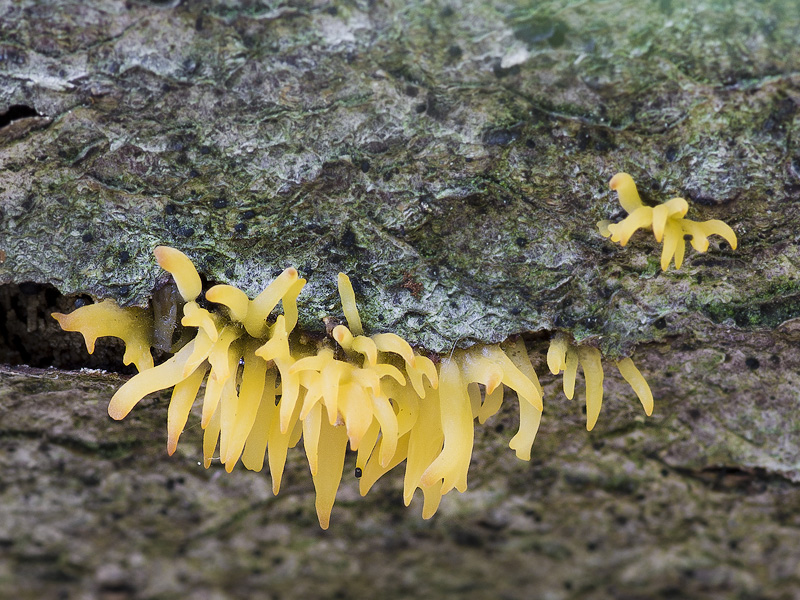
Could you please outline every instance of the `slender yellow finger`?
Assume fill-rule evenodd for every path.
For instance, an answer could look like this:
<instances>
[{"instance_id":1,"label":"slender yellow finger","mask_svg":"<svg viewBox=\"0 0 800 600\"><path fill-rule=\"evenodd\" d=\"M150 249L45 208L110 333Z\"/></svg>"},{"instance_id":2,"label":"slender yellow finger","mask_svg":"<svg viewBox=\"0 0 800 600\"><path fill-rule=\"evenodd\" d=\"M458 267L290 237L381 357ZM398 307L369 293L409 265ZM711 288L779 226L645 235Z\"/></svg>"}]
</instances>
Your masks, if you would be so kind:
<instances>
[{"instance_id":1,"label":"slender yellow finger","mask_svg":"<svg viewBox=\"0 0 800 600\"><path fill-rule=\"evenodd\" d=\"M617 362L620 373L637 395L644 409L647 416L651 416L654 406L654 401L652 393L646 380L630 358L624 358Z\"/></svg>"}]
</instances>

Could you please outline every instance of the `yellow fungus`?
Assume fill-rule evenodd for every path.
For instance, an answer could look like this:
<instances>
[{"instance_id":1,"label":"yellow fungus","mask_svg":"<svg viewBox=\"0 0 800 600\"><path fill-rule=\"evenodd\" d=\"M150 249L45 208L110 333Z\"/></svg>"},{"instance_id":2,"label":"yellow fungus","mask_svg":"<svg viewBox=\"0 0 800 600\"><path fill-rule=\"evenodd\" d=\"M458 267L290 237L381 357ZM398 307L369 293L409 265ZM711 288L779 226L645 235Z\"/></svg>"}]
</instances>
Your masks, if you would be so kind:
<instances>
[{"instance_id":1,"label":"yellow fungus","mask_svg":"<svg viewBox=\"0 0 800 600\"><path fill-rule=\"evenodd\" d=\"M563 367L553 359L553 364L559 367L553 374L557 374L563 370L563 387L565 396L569 399L573 399L578 364L583 368L586 388L586 400L587 430L591 431L596 424L602 407L604 374L600 351L594 347L574 344L568 341L564 334L558 334L551 340L548 356L560 357L562 352L565 356ZM621 374L638 396L648 416L652 415L653 405L653 397L647 382L630 358L623 358L616 363Z\"/></svg>"},{"instance_id":2,"label":"yellow fungus","mask_svg":"<svg viewBox=\"0 0 800 600\"><path fill-rule=\"evenodd\" d=\"M637 395L644 409L647 416L651 416L654 407L654 403L652 393L645 379L629 357L616 362L620 373Z\"/></svg>"},{"instance_id":3,"label":"yellow fungus","mask_svg":"<svg viewBox=\"0 0 800 600\"><path fill-rule=\"evenodd\" d=\"M153 367L153 360L150 348L153 336L153 321L143 308L120 308L115 301L109 299L102 302L85 306L69 314L51 313L64 331L82 332L88 352L93 354L97 338L107 336L121 338L125 343L126 349L123 358L124 365L134 363L140 372Z\"/></svg>"},{"instance_id":4,"label":"yellow fungus","mask_svg":"<svg viewBox=\"0 0 800 600\"><path fill-rule=\"evenodd\" d=\"M619 223L614 224L604 220L597 223L598 229L602 235L624 247L637 229L652 229L656 241L663 244L661 260L661 267L665 272L673 260L677 270L681 267L685 253L685 242L687 238L698 252L706 252L708 248L708 235L719 235L725 239L735 251L737 247L737 238L731 227L719 220L696 222L685 218L689 208L687 201L682 198L674 198L654 208L643 205L640 199L633 179L627 173L618 173L609 181L610 188L618 192L619 202L629 215Z\"/></svg>"},{"instance_id":5,"label":"yellow fungus","mask_svg":"<svg viewBox=\"0 0 800 600\"><path fill-rule=\"evenodd\" d=\"M363 331L361 320L357 309L354 291L349 277L343 273L338 273L338 289L343 308L344 314L350 330L356 335L361 335Z\"/></svg>"},{"instance_id":6,"label":"yellow fungus","mask_svg":"<svg viewBox=\"0 0 800 600\"><path fill-rule=\"evenodd\" d=\"M80 308L69 315L54 315L66 330L82 332L90 352L97 337L111 334L126 341L126 362L134 361L141 370L115 393L107 409L113 418L122 419L146 394L174 387L168 410L167 453L174 453L204 379L201 419L203 463L207 469L216 459L230 473L240 461L245 468L259 471L268 462L274 494L279 492L289 449L302 440L317 495L316 510L321 527L327 528L341 477L347 446L356 452L356 466L363 471L359 487L363 496L382 475L405 461L403 500L409 505L417 488L423 491L422 517L433 517L445 493L465 490L477 422L484 423L501 411L504 399L516 392L519 408L519 429L508 443L520 459L529 460L543 411L542 390L522 339L503 345L477 345L434 360L415 351L405 340L393 333L364 335L350 280L341 273L338 284L347 326L337 325L330 334L342 350L334 351L332 341L313 344L293 332L298 320L297 298L305 283L294 268L287 268L253 300L232 286L217 285L206 291L206 299L220 306L202 309L195 301L202 290L199 275L183 253L161 246L156 252L159 263L173 274L182 298L184 331L172 357L157 366L151 366L152 320L143 309L122 309L111 301ZM546 361L553 374L563 373L565 394L572 398L578 365L582 366L586 382L587 428L593 428L602 404L603 374L599 350L571 343L566 334L558 332L551 341ZM649 415L652 411L653 399L645 379L628 358L617 362L620 373L632 387ZM674 224L671 209L681 210L677 203L656 215L667 246ZM639 211L636 188L623 181L619 187L627 205ZM698 229L701 246L703 234L722 231L718 224ZM284 311L272 314L280 303Z\"/></svg>"},{"instance_id":7,"label":"yellow fungus","mask_svg":"<svg viewBox=\"0 0 800 600\"><path fill-rule=\"evenodd\" d=\"M206 292L206 299L211 302L222 304L229 309L232 320L242 323L245 319L248 311L250 300L244 292L230 285L215 285Z\"/></svg>"},{"instance_id":8,"label":"yellow fungus","mask_svg":"<svg viewBox=\"0 0 800 600\"><path fill-rule=\"evenodd\" d=\"M519 400L520 418L519 430L509 443L509 447L515 451L518 458L522 460L530 460L532 446L539 428L542 414L542 410L530 403ZM521 372L533 382L538 393L542 397L542 391L539 381L522 340L518 339L508 350L509 357Z\"/></svg>"},{"instance_id":9,"label":"yellow fungus","mask_svg":"<svg viewBox=\"0 0 800 600\"><path fill-rule=\"evenodd\" d=\"M179 438L187 421L190 411L206 373L206 366L196 369L187 377L175 385L169 406L167 426L168 432L167 454L171 455L175 452Z\"/></svg>"},{"instance_id":10,"label":"yellow fungus","mask_svg":"<svg viewBox=\"0 0 800 600\"><path fill-rule=\"evenodd\" d=\"M254 299L250 302L244 324L249 335L256 338L263 336L266 328L266 319L284 296L291 292L295 294L293 287L298 280L298 272L292 266L285 270L274 280ZM288 332L293 328L294 322L291 328L287 328Z\"/></svg>"},{"instance_id":11,"label":"yellow fungus","mask_svg":"<svg viewBox=\"0 0 800 600\"><path fill-rule=\"evenodd\" d=\"M154 253L159 266L172 275L175 282L181 295L186 302L194 301L202 290L202 285L200 277L191 261L185 254L174 248L163 246L159 246L154 249Z\"/></svg>"}]
</instances>

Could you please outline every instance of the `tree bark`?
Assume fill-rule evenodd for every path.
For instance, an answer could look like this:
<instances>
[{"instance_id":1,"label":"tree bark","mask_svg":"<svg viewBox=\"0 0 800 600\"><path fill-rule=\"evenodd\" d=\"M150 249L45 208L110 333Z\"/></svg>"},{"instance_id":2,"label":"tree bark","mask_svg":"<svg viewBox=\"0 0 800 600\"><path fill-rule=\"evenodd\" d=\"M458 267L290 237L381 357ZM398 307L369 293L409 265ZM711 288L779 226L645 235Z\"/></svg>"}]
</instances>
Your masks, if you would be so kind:
<instances>
[{"instance_id":1,"label":"tree bark","mask_svg":"<svg viewBox=\"0 0 800 600\"><path fill-rule=\"evenodd\" d=\"M328 597L431 596L587 598L620 597L793 597L799 592L800 440L798 436L800 161L798 143L800 9L790 0L644 3L323 1L97 2L0 2L0 214L0 361L17 364L0 369L0 596L28 598ZM102 358L90 363L74 334L60 333L48 315L80 294L143 306L167 278L151 254L159 243L185 250L207 281L231 283L253 296L289 264L310 281L299 301L301 328L322 335L325 317L342 318L336 295L336 272L351 275L367 332L393 331L434 353L523 334L545 389L545 413L531 463L518 461L506 446L518 420L513 402L478 432L467 493L447 495L436 518L422 522L418 502L402 507L402 475L392 472L360 500L350 458L329 532L319 532L313 508L313 488L301 453L294 451L280 496L273 497L265 475L201 468L199 424L187 430L174 457L164 453L166 397L148 400L121 424L109 421L104 406L122 380L118 374L44 369L53 365L107 366ZM619 170L632 174L646 205L684 196L691 220L723 219L740 238L735 251L715 236L706 255L689 250L683 268L660 271L660 245L640 231L624 249L599 235L595 222L625 216L607 182ZM600 348L609 360L632 354L655 394L657 410L648 419L616 369L606 368L605 404L595 431L586 433L579 403L566 400L545 366L546 338L557 330Z\"/></svg>"}]
</instances>

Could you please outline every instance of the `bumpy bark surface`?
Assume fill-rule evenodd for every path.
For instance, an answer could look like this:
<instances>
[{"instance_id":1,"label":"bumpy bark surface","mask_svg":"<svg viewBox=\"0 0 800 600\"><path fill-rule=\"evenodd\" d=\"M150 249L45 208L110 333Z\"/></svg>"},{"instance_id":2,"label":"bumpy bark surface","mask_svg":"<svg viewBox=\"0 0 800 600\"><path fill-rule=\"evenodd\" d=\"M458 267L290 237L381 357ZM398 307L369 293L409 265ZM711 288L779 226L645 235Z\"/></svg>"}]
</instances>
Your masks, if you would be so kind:
<instances>
[{"instance_id":1,"label":"bumpy bark surface","mask_svg":"<svg viewBox=\"0 0 800 600\"><path fill-rule=\"evenodd\" d=\"M480 429L468 493L448 495L434 520L421 521L419 506L401 507L401 473L390 474L363 500L348 474L328 533L317 530L312 487L302 456L295 452L280 496L272 497L268 476L199 467L199 426L186 432L177 457L164 456L166 398L145 401L123 424L107 420L104 405L122 379L116 375L5 367L0 374L0 596L29 598L258 598L392 595L573 598L709 597L794 598L800 588L800 419L797 415L800 317L800 149L798 142L800 8L791 0L606 2L396 1L0 2L0 284L0 361L79 365L79 346L56 333L48 312L67 303L52 289L144 305L165 278L151 255L158 243L179 247L193 258L208 281L232 283L254 295L288 264L310 280L300 300L301 327L322 333L324 316L341 317L335 291L338 270L352 275L368 331L393 331L433 351L526 333L538 373L544 375L545 332L561 329L613 356L632 353L657 396L655 417L645 420L625 384L607 368L605 407L595 432L585 433L578 404L565 401L554 378L544 376L546 412L531 464L519 462L505 446L517 419L511 407ZM736 252L714 238L708 255L689 250L684 268L661 273L653 236L639 232L625 249L599 236L594 222L624 216L606 182L617 171L631 172L648 204L683 195L695 220L723 218L741 239Z\"/></svg>"}]
</instances>

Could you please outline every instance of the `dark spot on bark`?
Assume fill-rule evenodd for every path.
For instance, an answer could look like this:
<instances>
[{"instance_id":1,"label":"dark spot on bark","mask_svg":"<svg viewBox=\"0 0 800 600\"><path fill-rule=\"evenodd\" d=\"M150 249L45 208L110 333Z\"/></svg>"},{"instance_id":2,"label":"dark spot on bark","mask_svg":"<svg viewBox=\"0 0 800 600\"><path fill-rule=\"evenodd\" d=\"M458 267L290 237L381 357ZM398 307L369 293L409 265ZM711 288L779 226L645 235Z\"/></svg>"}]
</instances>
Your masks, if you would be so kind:
<instances>
[{"instance_id":1,"label":"dark spot on bark","mask_svg":"<svg viewBox=\"0 0 800 600\"><path fill-rule=\"evenodd\" d=\"M214 200L212 204L214 208L218 209L222 209L228 207L228 203L226 199L222 198L218 198Z\"/></svg>"},{"instance_id":2,"label":"dark spot on bark","mask_svg":"<svg viewBox=\"0 0 800 600\"><path fill-rule=\"evenodd\" d=\"M238 233L244 233L247 229L247 227L245 223L239 222L241 223L237 223L234 227L234 230Z\"/></svg>"},{"instance_id":3,"label":"dark spot on bark","mask_svg":"<svg viewBox=\"0 0 800 600\"><path fill-rule=\"evenodd\" d=\"M576 137L577 145L580 150L593 149L601 152L605 152L616 147L613 135L608 130L595 128L582 127L579 131Z\"/></svg>"},{"instance_id":4,"label":"dark spot on bark","mask_svg":"<svg viewBox=\"0 0 800 600\"><path fill-rule=\"evenodd\" d=\"M752 370L756 370L760 367L760 363L759 360L754 357L747 357L745 361L745 365L750 369Z\"/></svg>"},{"instance_id":5,"label":"dark spot on bark","mask_svg":"<svg viewBox=\"0 0 800 600\"><path fill-rule=\"evenodd\" d=\"M248 209L242 214L242 218L248 220L254 218L256 214L254 210L250 209Z\"/></svg>"},{"instance_id":6,"label":"dark spot on bark","mask_svg":"<svg viewBox=\"0 0 800 600\"><path fill-rule=\"evenodd\" d=\"M448 5L443 8L442 8L440 12L440 16L444 18L448 18L454 15L455 11L453 7L449 5Z\"/></svg>"},{"instance_id":7,"label":"dark spot on bark","mask_svg":"<svg viewBox=\"0 0 800 600\"><path fill-rule=\"evenodd\" d=\"M421 114L425 112L427 108L426 104L424 103L420 103L415 107L415 111L419 114Z\"/></svg>"},{"instance_id":8,"label":"dark spot on bark","mask_svg":"<svg viewBox=\"0 0 800 600\"><path fill-rule=\"evenodd\" d=\"M325 9L325 10L329 15L334 16L338 15L338 8L335 6L330 6Z\"/></svg>"},{"instance_id":9,"label":"dark spot on bark","mask_svg":"<svg viewBox=\"0 0 800 600\"><path fill-rule=\"evenodd\" d=\"M362 160L360 164L360 168L363 173L367 173L370 169L370 165L369 161L365 160Z\"/></svg>"},{"instance_id":10,"label":"dark spot on bark","mask_svg":"<svg viewBox=\"0 0 800 600\"><path fill-rule=\"evenodd\" d=\"M780 133L784 132L787 126L791 121L798 107L791 98L787 97L780 100L775 107L766 118L762 127L763 131L769 133L773 132Z\"/></svg>"},{"instance_id":11,"label":"dark spot on bark","mask_svg":"<svg viewBox=\"0 0 800 600\"><path fill-rule=\"evenodd\" d=\"M529 139L526 140L525 144L527 148L532 149L536 147L534 140L529 138Z\"/></svg>"},{"instance_id":12,"label":"dark spot on bark","mask_svg":"<svg viewBox=\"0 0 800 600\"><path fill-rule=\"evenodd\" d=\"M660 317L662 318L657 319L653 324L656 329L665 329L667 325L666 323L666 319L664 317Z\"/></svg>"},{"instance_id":13,"label":"dark spot on bark","mask_svg":"<svg viewBox=\"0 0 800 600\"><path fill-rule=\"evenodd\" d=\"M407 85L405 89L405 93L410 97L417 97L419 90L416 86L412 85Z\"/></svg>"},{"instance_id":14,"label":"dark spot on bark","mask_svg":"<svg viewBox=\"0 0 800 600\"><path fill-rule=\"evenodd\" d=\"M193 228L189 226L182 226L177 229L178 236L179 235L183 237L188 237L186 238L193 236L195 232L194 228Z\"/></svg>"},{"instance_id":15,"label":"dark spot on bark","mask_svg":"<svg viewBox=\"0 0 800 600\"><path fill-rule=\"evenodd\" d=\"M352 229L348 228L341 237L340 244L343 248L351 248L355 246L357 241L355 234Z\"/></svg>"},{"instance_id":16,"label":"dark spot on bark","mask_svg":"<svg viewBox=\"0 0 800 600\"><path fill-rule=\"evenodd\" d=\"M233 279L235 275L235 274L232 268L229 268L224 271L225 276L229 279Z\"/></svg>"},{"instance_id":17,"label":"dark spot on bark","mask_svg":"<svg viewBox=\"0 0 800 600\"><path fill-rule=\"evenodd\" d=\"M87 232L83 234L81 238L84 243L88 243L93 241L94 238L92 233L91 232Z\"/></svg>"},{"instance_id":18,"label":"dark spot on bark","mask_svg":"<svg viewBox=\"0 0 800 600\"><path fill-rule=\"evenodd\" d=\"M664 155L666 160L671 163L675 161L678 155L678 151L677 147L673 145L669 145L666 149Z\"/></svg>"},{"instance_id":19,"label":"dark spot on bark","mask_svg":"<svg viewBox=\"0 0 800 600\"><path fill-rule=\"evenodd\" d=\"M191 57L184 59L182 66L183 70L188 74L193 74L197 69L199 65L198 61Z\"/></svg>"},{"instance_id":20,"label":"dark spot on bark","mask_svg":"<svg viewBox=\"0 0 800 600\"><path fill-rule=\"evenodd\" d=\"M494 75L498 78L503 78L510 75L515 75L519 74L520 70L520 65L515 65L508 68L503 68L501 62L498 61L493 67L493 71Z\"/></svg>"},{"instance_id":21,"label":"dark spot on bark","mask_svg":"<svg viewBox=\"0 0 800 600\"><path fill-rule=\"evenodd\" d=\"M200 155L206 155L210 153L211 149L208 145L204 145L199 148Z\"/></svg>"},{"instance_id":22,"label":"dark spot on bark","mask_svg":"<svg viewBox=\"0 0 800 600\"><path fill-rule=\"evenodd\" d=\"M81 296L76 298L74 302L74 308L79 308L93 303L90 297L86 296Z\"/></svg>"},{"instance_id":23,"label":"dark spot on bark","mask_svg":"<svg viewBox=\"0 0 800 600\"><path fill-rule=\"evenodd\" d=\"M498 146L507 145L518 139L520 135L518 129L495 129L484 132L483 137L483 143L489 146Z\"/></svg>"},{"instance_id":24,"label":"dark spot on bark","mask_svg":"<svg viewBox=\"0 0 800 600\"><path fill-rule=\"evenodd\" d=\"M520 236L515 238L515 243L516 245L521 248L526 246L528 243L528 239L524 237Z\"/></svg>"},{"instance_id":25,"label":"dark spot on bark","mask_svg":"<svg viewBox=\"0 0 800 600\"><path fill-rule=\"evenodd\" d=\"M551 17L546 17L535 16L517 25L514 32L515 36L529 45L537 45L546 43L555 48L562 46L564 44L568 28L565 22Z\"/></svg>"},{"instance_id":26,"label":"dark spot on bark","mask_svg":"<svg viewBox=\"0 0 800 600\"><path fill-rule=\"evenodd\" d=\"M174 215L177 211L177 207L173 204L170 203L165 206L164 210L165 214L170 215Z\"/></svg>"},{"instance_id":27,"label":"dark spot on bark","mask_svg":"<svg viewBox=\"0 0 800 600\"><path fill-rule=\"evenodd\" d=\"M459 46L454 44L449 47L447 52L449 58L453 60L457 60L461 58L463 54L463 50Z\"/></svg>"},{"instance_id":28,"label":"dark spot on bark","mask_svg":"<svg viewBox=\"0 0 800 600\"><path fill-rule=\"evenodd\" d=\"M510 314L514 316L521 314L522 310L520 307L512 307L510 310Z\"/></svg>"},{"instance_id":29,"label":"dark spot on bark","mask_svg":"<svg viewBox=\"0 0 800 600\"><path fill-rule=\"evenodd\" d=\"M121 264L123 264L127 263L130 259L130 254L127 250L123 250L119 252L118 257Z\"/></svg>"}]
</instances>

